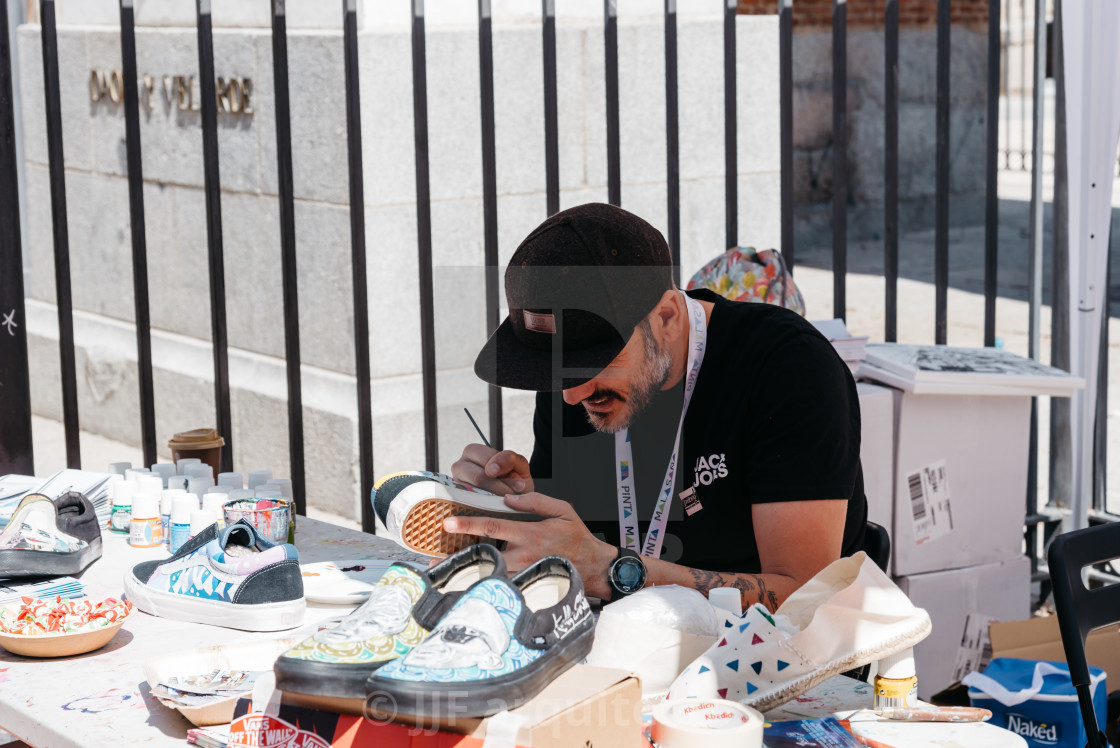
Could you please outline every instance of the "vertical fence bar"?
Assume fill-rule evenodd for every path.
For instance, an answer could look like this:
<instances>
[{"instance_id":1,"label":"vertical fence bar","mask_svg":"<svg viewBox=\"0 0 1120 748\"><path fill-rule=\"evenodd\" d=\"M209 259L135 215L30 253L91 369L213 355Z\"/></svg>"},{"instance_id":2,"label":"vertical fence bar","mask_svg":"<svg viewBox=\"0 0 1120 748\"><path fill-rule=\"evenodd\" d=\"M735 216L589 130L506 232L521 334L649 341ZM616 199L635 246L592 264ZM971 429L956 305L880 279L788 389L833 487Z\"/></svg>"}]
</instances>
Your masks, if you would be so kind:
<instances>
[{"instance_id":1,"label":"vertical fence bar","mask_svg":"<svg viewBox=\"0 0 1120 748\"><path fill-rule=\"evenodd\" d=\"M942 345L947 342L948 238L949 196L949 178L950 30L950 0L938 0L937 20L936 89L936 166L935 235L935 344Z\"/></svg>"},{"instance_id":2,"label":"vertical fence bar","mask_svg":"<svg viewBox=\"0 0 1120 748\"><path fill-rule=\"evenodd\" d=\"M608 194L609 203L617 206L621 205L620 149L618 54L617 13L616 0L604 0L605 81L607 128Z\"/></svg>"},{"instance_id":3,"label":"vertical fence bar","mask_svg":"<svg viewBox=\"0 0 1120 748\"><path fill-rule=\"evenodd\" d=\"M371 398L364 205L364 186L360 108L360 92L356 8L356 0L342 0L346 104L352 275L358 427L362 525L363 532L373 533L375 529L375 518L370 499L374 479L373 469L372 405Z\"/></svg>"},{"instance_id":4,"label":"vertical fence bar","mask_svg":"<svg viewBox=\"0 0 1120 748\"><path fill-rule=\"evenodd\" d=\"M1007 58L1002 67L1002 88L1005 98L1006 110L1004 114L1004 141L1003 146L1004 166L1007 171L1011 169L1010 157L1011 153L1011 102L1010 79L1010 22L1003 32L1003 40L1002 49ZM1010 21L1011 11L1011 0L1002 0L1007 3L1007 17Z\"/></svg>"},{"instance_id":5,"label":"vertical fence bar","mask_svg":"<svg viewBox=\"0 0 1120 748\"><path fill-rule=\"evenodd\" d=\"M680 220L678 100L677 0L664 0L665 69L666 119L667 185L668 242L671 252L675 282L680 285L681 262L680 253Z\"/></svg>"},{"instance_id":6,"label":"vertical fence bar","mask_svg":"<svg viewBox=\"0 0 1120 748\"><path fill-rule=\"evenodd\" d=\"M1070 369L1069 333L1070 329L1069 303L1068 226L1068 178L1065 107L1064 56L1061 3L1054 5L1053 73L1055 82L1054 143L1054 176L1053 199L1051 293L1051 365L1066 371ZM1071 498L1069 491L1072 484L1071 411L1069 398L1051 398L1050 409L1049 499L1051 503L1068 505Z\"/></svg>"},{"instance_id":7,"label":"vertical fence bar","mask_svg":"<svg viewBox=\"0 0 1120 748\"><path fill-rule=\"evenodd\" d=\"M560 199L558 142L557 66L555 18L555 0L542 0L542 27L545 137L546 177L546 209L549 216L559 211Z\"/></svg>"},{"instance_id":8,"label":"vertical fence bar","mask_svg":"<svg viewBox=\"0 0 1120 748\"><path fill-rule=\"evenodd\" d=\"M487 335L491 335L500 323L499 309L498 224L497 200L494 85L491 0L478 0L480 73L483 194L485 294ZM501 388L489 384L489 428L491 444L498 450L503 449L502 407Z\"/></svg>"},{"instance_id":9,"label":"vertical fence bar","mask_svg":"<svg viewBox=\"0 0 1120 748\"><path fill-rule=\"evenodd\" d=\"M428 140L428 120L426 86L426 60L424 0L412 0L412 48L415 150L419 275L422 369L424 412L426 470L438 471L438 441L435 344L434 339L434 302Z\"/></svg>"},{"instance_id":10,"label":"vertical fence bar","mask_svg":"<svg viewBox=\"0 0 1120 748\"><path fill-rule=\"evenodd\" d=\"M0 244L5 250L0 252L0 380L4 385L0 390L0 474L14 473L34 475L30 385L23 278L23 260L21 246L19 200L10 38L7 2L0 2Z\"/></svg>"},{"instance_id":11,"label":"vertical fence bar","mask_svg":"<svg viewBox=\"0 0 1120 748\"><path fill-rule=\"evenodd\" d=\"M272 0L272 44L278 179L286 369L288 394L288 428L291 476L294 501L298 514L306 514L305 458L302 401L297 262L294 205L294 179L292 157L285 0Z\"/></svg>"},{"instance_id":12,"label":"vertical fence bar","mask_svg":"<svg viewBox=\"0 0 1120 748\"><path fill-rule=\"evenodd\" d=\"M56 290L59 331L63 416L68 468L80 468L79 421L76 376L65 182L63 137L61 113L55 4L53 0L41 0L40 11L50 189L54 247Z\"/></svg>"},{"instance_id":13,"label":"vertical fence bar","mask_svg":"<svg viewBox=\"0 0 1120 748\"><path fill-rule=\"evenodd\" d=\"M197 25L199 64L199 87L201 107L205 200L206 204L212 327L212 339L215 376L215 403L219 431L226 440L221 453L221 471L232 471L233 459L225 299L224 258L222 229L215 79L213 55L211 0L197 0Z\"/></svg>"},{"instance_id":14,"label":"vertical fence bar","mask_svg":"<svg viewBox=\"0 0 1120 748\"><path fill-rule=\"evenodd\" d=\"M149 296L146 243L146 236L139 114L134 14L134 0L120 0L120 19L124 106L132 252L135 320L138 358L138 374L142 448L145 464L150 465L157 461L154 396L151 348Z\"/></svg>"},{"instance_id":15,"label":"vertical fence bar","mask_svg":"<svg viewBox=\"0 0 1120 748\"><path fill-rule=\"evenodd\" d=\"M1109 353L1110 295L1107 280L1100 340L1100 348L1098 364L1098 382L1102 383L1097 389L1097 396L1095 406L1094 443L1092 493L1091 507L1098 511L1107 511L1107 485L1108 451L1107 431L1108 427L1108 397ZM1106 251L1106 279L1111 278L1111 232L1110 230Z\"/></svg>"},{"instance_id":16,"label":"vertical fence bar","mask_svg":"<svg viewBox=\"0 0 1120 748\"><path fill-rule=\"evenodd\" d=\"M833 317L846 319L847 211L847 139L846 20L847 0L833 0L832 50L833 58L833 140L832 166L833 186Z\"/></svg>"},{"instance_id":17,"label":"vertical fence bar","mask_svg":"<svg viewBox=\"0 0 1120 748\"><path fill-rule=\"evenodd\" d=\"M737 0L727 0L724 9L724 99L725 131L725 247L730 248L738 245L737 100L737 37L736 32ZM788 72L785 67L786 55L785 21L783 16L780 22L780 74L781 158L782 254L791 273L793 269L791 234L787 254L786 237L786 188L792 189L792 166L788 175L785 166L787 139L792 143L792 105L787 108L786 93L784 86ZM781 0L783 8L793 0ZM788 114L791 120L787 123L785 118ZM788 157L792 158L792 146Z\"/></svg>"},{"instance_id":18,"label":"vertical fence bar","mask_svg":"<svg viewBox=\"0 0 1120 748\"><path fill-rule=\"evenodd\" d=\"M1027 0L1020 0L1019 6L1020 10L1020 86L1019 90L1020 114L1020 171L1026 171L1027 167L1026 100L1025 92L1027 69L1026 47L1027 29L1027 21L1026 16Z\"/></svg>"},{"instance_id":19,"label":"vertical fence bar","mask_svg":"<svg viewBox=\"0 0 1120 748\"><path fill-rule=\"evenodd\" d=\"M1028 332L1028 356L1038 361L1041 344L1042 270L1043 256L1043 148L1044 92L1046 63L1045 22L1045 0L1035 0L1035 14L1033 76L1035 83L1033 87L1032 128L1032 172L1030 215L1030 250L1028 268L1028 291L1029 309ZM1029 445L1026 508L1027 515L1037 514L1038 492L1038 397L1032 397ZM1028 548L1032 550L1037 542L1037 525L1033 525L1033 534L1028 527ZM993 36L998 40L998 17L995 22L990 20L989 36L990 42ZM998 2L991 0L996 12L998 12ZM989 138L994 129L989 124ZM992 31L992 23L996 23L996 30Z\"/></svg>"},{"instance_id":20,"label":"vertical fence bar","mask_svg":"<svg viewBox=\"0 0 1120 748\"><path fill-rule=\"evenodd\" d=\"M984 301L984 346L995 346L998 256L998 144L999 90L1000 57L999 42L1000 23L999 0L989 0L989 19L988 40L986 180Z\"/></svg>"},{"instance_id":21,"label":"vertical fence bar","mask_svg":"<svg viewBox=\"0 0 1120 748\"><path fill-rule=\"evenodd\" d=\"M884 133L884 168L884 228L885 342L897 342L898 236L898 136L899 114L898 104L899 88L899 0L886 0L885 27L885 62Z\"/></svg>"}]
</instances>

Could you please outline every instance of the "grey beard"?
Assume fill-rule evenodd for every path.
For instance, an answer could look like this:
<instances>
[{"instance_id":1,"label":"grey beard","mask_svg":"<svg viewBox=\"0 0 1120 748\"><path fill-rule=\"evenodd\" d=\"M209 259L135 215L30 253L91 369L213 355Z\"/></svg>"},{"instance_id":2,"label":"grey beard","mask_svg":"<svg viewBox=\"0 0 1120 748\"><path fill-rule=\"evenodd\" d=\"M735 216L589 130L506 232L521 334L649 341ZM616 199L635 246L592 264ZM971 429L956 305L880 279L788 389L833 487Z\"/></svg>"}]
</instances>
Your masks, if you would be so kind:
<instances>
[{"instance_id":1,"label":"grey beard","mask_svg":"<svg viewBox=\"0 0 1120 748\"><path fill-rule=\"evenodd\" d=\"M662 388L671 374L673 362L671 354L660 349L647 320L638 325L639 332L642 336L644 361L637 375L631 385L629 396L623 410L615 420L608 424L599 423L590 413L586 413L589 422L597 431L614 434L626 429L637 415L641 413L649 404L654 394Z\"/></svg>"}]
</instances>

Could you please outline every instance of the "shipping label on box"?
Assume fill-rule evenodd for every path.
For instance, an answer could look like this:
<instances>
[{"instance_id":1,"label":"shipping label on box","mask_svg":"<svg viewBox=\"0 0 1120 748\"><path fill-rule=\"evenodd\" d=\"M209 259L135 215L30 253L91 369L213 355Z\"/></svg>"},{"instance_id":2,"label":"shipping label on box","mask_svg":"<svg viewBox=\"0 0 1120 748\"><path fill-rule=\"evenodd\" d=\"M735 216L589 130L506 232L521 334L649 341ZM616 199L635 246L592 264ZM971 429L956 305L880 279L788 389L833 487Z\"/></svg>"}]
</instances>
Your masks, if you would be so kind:
<instances>
[{"instance_id":1,"label":"shipping label on box","mask_svg":"<svg viewBox=\"0 0 1120 748\"><path fill-rule=\"evenodd\" d=\"M947 464L945 460L939 460L907 475L911 512L914 528L914 544L918 545L945 536L953 530L953 523L949 492Z\"/></svg>"}]
</instances>

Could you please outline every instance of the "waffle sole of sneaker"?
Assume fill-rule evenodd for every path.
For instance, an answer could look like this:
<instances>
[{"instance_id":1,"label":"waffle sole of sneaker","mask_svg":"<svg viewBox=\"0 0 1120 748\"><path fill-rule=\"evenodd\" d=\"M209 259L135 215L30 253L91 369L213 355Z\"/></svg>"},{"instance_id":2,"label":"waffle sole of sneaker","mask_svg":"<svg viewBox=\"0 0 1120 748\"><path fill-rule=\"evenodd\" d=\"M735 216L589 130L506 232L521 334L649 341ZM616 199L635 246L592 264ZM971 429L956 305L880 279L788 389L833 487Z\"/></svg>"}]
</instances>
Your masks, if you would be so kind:
<instances>
[{"instance_id":1,"label":"waffle sole of sneaker","mask_svg":"<svg viewBox=\"0 0 1120 748\"><path fill-rule=\"evenodd\" d=\"M51 576L65 576L77 574L102 556L102 540L98 538L80 550L66 553L50 551L42 551L22 549L0 551L0 578Z\"/></svg>"},{"instance_id":2,"label":"waffle sole of sneaker","mask_svg":"<svg viewBox=\"0 0 1120 748\"><path fill-rule=\"evenodd\" d=\"M306 604L303 598L280 602L248 604L205 599L155 589L144 584L130 571L125 574L125 597L142 611L160 617L194 623L200 623L250 631L276 631L294 628L304 623Z\"/></svg>"},{"instance_id":3,"label":"waffle sole of sneaker","mask_svg":"<svg viewBox=\"0 0 1120 748\"><path fill-rule=\"evenodd\" d=\"M487 517L519 521L539 521L541 517L520 512L496 510L490 510L457 501L441 498L429 498L418 501L408 509L400 528L401 543L409 549L427 555L445 557L472 545L486 541L485 536L447 533L443 528L443 520L452 516Z\"/></svg>"},{"instance_id":4,"label":"waffle sole of sneaker","mask_svg":"<svg viewBox=\"0 0 1120 748\"><path fill-rule=\"evenodd\" d=\"M833 662L783 686L778 690L761 694L742 700L744 704L760 711L765 711L787 703L827 680L848 670L859 667L911 648L926 638L932 630L932 624L928 616L920 625L873 650L855 654Z\"/></svg>"},{"instance_id":5,"label":"waffle sole of sneaker","mask_svg":"<svg viewBox=\"0 0 1120 748\"><path fill-rule=\"evenodd\" d=\"M276 661L273 667L276 677L277 690L317 696L347 699L364 699L366 682L374 671L391 660L373 661L366 663L333 663L292 658L281 656Z\"/></svg>"},{"instance_id":6,"label":"waffle sole of sneaker","mask_svg":"<svg viewBox=\"0 0 1120 748\"><path fill-rule=\"evenodd\" d=\"M366 711L373 715L400 715L410 717L423 727L426 719L437 720L466 717L484 717L519 707L533 698L558 676L585 658L590 651L594 636L593 623L589 622L550 650L546 655L513 673L486 680L463 682L418 682L379 677L375 670L366 686Z\"/></svg>"}]
</instances>

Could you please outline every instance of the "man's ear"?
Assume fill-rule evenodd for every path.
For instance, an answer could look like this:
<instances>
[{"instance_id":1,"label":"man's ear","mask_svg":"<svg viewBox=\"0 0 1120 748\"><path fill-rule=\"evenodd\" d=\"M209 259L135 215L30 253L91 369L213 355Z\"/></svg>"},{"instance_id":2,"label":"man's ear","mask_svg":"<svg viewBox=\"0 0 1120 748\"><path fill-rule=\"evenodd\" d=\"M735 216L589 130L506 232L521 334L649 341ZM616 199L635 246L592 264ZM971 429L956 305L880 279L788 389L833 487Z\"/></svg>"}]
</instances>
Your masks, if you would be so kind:
<instances>
[{"instance_id":1,"label":"man's ear","mask_svg":"<svg viewBox=\"0 0 1120 748\"><path fill-rule=\"evenodd\" d=\"M687 332L685 307L684 300L679 290L672 288L665 291L652 313L651 317L655 320L653 332L662 344L671 343Z\"/></svg>"}]
</instances>

